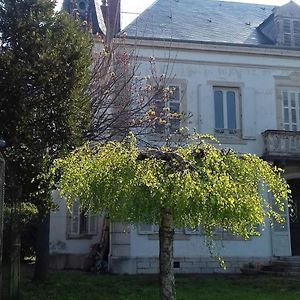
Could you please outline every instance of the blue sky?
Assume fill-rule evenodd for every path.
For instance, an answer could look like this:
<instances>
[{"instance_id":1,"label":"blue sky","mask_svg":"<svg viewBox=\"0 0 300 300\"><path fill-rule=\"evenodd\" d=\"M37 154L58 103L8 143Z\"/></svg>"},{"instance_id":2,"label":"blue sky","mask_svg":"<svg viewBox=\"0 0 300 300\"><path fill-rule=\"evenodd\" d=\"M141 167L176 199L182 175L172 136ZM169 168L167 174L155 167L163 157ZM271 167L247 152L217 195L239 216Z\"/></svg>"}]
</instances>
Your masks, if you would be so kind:
<instances>
[{"instance_id":1,"label":"blue sky","mask_svg":"<svg viewBox=\"0 0 300 300\"><path fill-rule=\"evenodd\" d=\"M121 11L123 12L122 17L122 27L126 26L129 23L136 17L138 13L142 12L144 10L156 0L121 0L122 6ZM286 3L290 1L288 0L230 0L232 1L239 2L256 3L272 5L281 5ZM63 0L57 0L57 8L59 9L61 6ZM294 2L298 3L300 6L300 0L294 0ZM200 0L194 0L197 1L202 1Z\"/></svg>"}]
</instances>

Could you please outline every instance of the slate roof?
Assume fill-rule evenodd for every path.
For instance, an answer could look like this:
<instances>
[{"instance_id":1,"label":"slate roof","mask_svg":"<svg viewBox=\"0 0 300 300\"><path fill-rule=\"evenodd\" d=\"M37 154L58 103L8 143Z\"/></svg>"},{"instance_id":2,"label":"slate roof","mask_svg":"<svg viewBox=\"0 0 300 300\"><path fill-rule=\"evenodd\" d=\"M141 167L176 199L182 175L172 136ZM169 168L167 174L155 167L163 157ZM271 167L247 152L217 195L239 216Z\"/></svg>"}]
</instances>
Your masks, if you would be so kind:
<instances>
[{"instance_id":1,"label":"slate roof","mask_svg":"<svg viewBox=\"0 0 300 300\"><path fill-rule=\"evenodd\" d=\"M254 4L208 0L158 0L146 10L133 22L124 29L128 37L160 39L168 39L185 41L204 42L227 43L251 45L273 45L272 41L268 39L256 28L268 18L272 13L273 6L258 4Z\"/></svg>"}]
</instances>

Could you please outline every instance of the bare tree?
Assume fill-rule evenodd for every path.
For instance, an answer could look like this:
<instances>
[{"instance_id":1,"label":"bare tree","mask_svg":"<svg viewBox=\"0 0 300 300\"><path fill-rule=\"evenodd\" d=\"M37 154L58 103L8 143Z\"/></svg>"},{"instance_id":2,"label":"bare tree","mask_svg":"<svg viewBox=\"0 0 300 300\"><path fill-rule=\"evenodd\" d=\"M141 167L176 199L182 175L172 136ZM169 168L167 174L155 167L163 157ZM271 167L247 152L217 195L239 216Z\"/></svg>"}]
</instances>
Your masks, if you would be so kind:
<instances>
[{"instance_id":1,"label":"bare tree","mask_svg":"<svg viewBox=\"0 0 300 300\"><path fill-rule=\"evenodd\" d=\"M136 47L130 48L125 45L125 38L121 38L116 41L106 42L98 37L94 48L93 59L93 64L91 67L91 79L86 91L87 98L91 101L91 109L92 113L91 124L91 130L87 136L91 140L98 142L125 138L130 130L134 131L137 136L144 136L155 131L158 135L162 131L167 132L176 119L178 123L187 116L171 110L168 106L168 102L172 96L176 91L171 87L172 81L175 77L171 66L172 62L171 59L166 65L161 74L158 73L154 57L149 57L148 67L148 74L142 74L140 69L141 65Z\"/></svg>"}]
</instances>

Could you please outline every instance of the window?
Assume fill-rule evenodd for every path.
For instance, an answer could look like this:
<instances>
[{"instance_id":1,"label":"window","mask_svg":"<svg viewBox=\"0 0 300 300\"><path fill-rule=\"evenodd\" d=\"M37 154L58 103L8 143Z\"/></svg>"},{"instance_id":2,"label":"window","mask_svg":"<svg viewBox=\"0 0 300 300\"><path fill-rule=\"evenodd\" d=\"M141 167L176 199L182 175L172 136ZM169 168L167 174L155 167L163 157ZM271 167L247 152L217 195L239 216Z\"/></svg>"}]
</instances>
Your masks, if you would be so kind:
<instances>
[{"instance_id":1,"label":"window","mask_svg":"<svg viewBox=\"0 0 300 300\"><path fill-rule=\"evenodd\" d=\"M283 90L281 94L282 103L283 117L283 121L284 129L288 131L300 131L300 90Z\"/></svg>"},{"instance_id":2,"label":"window","mask_svg":"<svg viewBox=\"0 0 300 300\"><path fill-rule=\"evenodd\" d=\"M87 211L84 211L80 210L79 203L78 201L74 201L72 206L72 210L67 216L67 232L69 237L82 237L90 235L96 235L97 233L97 227L98 219L96 215L94 215Z\"/></svg>"},{"instance_id":3,"label":"window","mask_svg":"<svg viewBox=\"0 0 300 300\"><path fill-rule=\"evenodd\" d=\"M139 225L138 226L138 230L139 234L154 234L159 232L159 227L157 225L147 224L141 224Z\"/></svg>"},{"instance_id":4,"label":"window","mask_svg":"<svg viewBox=\"0 0 300 300\"><path fill-rule=\"evenodd\" d=\"M201 232L201 227L199 226L195 228L187 227L184 228L184 233L187 235L200 235L202 231Z\"/></svg>"},{"instance_id":5,"label":"window","mask_svg":"<svg viewBox=\"0 0 300 300\"><path fill-rule=\"evenodd\" d=\"M283 45L285 46L289 46L300 47L300 20L298 20L284 19L282 23L283 39Z\"/></svg>"},{"instance_id":6,"label":"window","mask_svg":"<svg viewBox=\"0 0 300 300\"><path fill-rule=\"evenodd\" d=\"M160 134L166 134L168 133L173 134L177 132L180 128L181 108L180 101L181 103L181 92L179 86L172 85L167 88L166 91L159 94L155 102L155 110L156 120L154 126L154 132Z\"/></svg>"},{"instance_id":7,"label":"window","mask_svg":"<svg viewBox=\"0 0 300 300\"><path fill-rule=\"evenodd\" d=\"M231 88L226 88L214 87L214 103L215 125L215 132L218 134L222 134L237 135L240 128L239 103L239 89Z\"/></svg>"},{"instance_id":8,"label":"window","mask_svg":"<svg viewBox=\"0 0 300 300\"><path fill-rule=\"evenodd\" d=\"M138 233L141 234L149 235L150 234L158 234L159 232L159 227L158 225L146 224L139 224L138 227ZM183 234L184 230L184 228L175 228L174 233L177 234ZM192 231L191 229L190 231Z\"/></svg>"},{"instance_id":9,"label":"window","mask_svg":"<svg viewBox=\"0 0 300 300\"><path fill-rule=\"evenodd\" d=\"M213 233L215 241L216 240L226 240L241 241L245 241L245 239L241 236L237 234L234 234L230 231L226 230L221 227L216 227ZM255 229L255 234L249 236L259 236L261 233L261 227L259 224L255 226L254 231ZM248 232L250 235L249 229Z\"/></svg>"}]
</instances>

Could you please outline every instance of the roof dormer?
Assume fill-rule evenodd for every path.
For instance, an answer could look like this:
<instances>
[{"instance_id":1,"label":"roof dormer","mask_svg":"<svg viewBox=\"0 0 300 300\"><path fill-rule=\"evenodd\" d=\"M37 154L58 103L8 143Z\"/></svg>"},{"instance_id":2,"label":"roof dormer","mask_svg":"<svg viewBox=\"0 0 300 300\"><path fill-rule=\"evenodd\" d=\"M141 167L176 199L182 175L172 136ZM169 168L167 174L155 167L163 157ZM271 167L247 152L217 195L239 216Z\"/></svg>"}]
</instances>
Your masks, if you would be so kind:
<instances>
[{"instance_id":1,"label":"roof dormer","mask_svg":"<svg viewBox=\"0 0 300 300\"><path fill-rule=\"evenodd\" d=\"M287 47L300 47L300 6L291 0L290 2L280 7L274 8L274 22L276 25L277 36L276 43L277 45Z\"/></svg>"}]
</instances>

